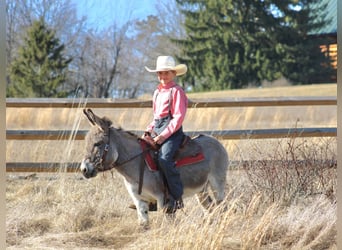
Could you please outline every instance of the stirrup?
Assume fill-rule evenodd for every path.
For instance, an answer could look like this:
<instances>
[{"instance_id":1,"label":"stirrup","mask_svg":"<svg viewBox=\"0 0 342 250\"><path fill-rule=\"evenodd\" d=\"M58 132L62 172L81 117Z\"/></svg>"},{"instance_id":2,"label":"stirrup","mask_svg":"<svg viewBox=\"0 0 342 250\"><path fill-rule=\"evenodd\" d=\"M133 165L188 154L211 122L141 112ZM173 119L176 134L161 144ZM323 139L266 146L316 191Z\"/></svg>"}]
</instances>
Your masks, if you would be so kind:
<instances>
[{"instance_id":1,"label":"stirrup","mask_svg":"<svg viewBox=\"0 0 342 250\"><path fill-rule=\"evenodd\" d=\"M183 197L179 198L179 199L175 201L177 209L181 209L184 208L184 204L182 198Z\"/></svg>"},{"instance_id":2,"label":"stirrup","mask_svg":"<svg viewBox=\"0 0 342 250\"><path fill-rule=\"evenodd\" d=\"M168 201L165 205L163 211L165 212L163 213L169 214L173 214L178 210L176 209L180 209L184 208L184 204L182 198L177 199L179 200L173 200L173 199Z\"/></svg>"}]
</instances>

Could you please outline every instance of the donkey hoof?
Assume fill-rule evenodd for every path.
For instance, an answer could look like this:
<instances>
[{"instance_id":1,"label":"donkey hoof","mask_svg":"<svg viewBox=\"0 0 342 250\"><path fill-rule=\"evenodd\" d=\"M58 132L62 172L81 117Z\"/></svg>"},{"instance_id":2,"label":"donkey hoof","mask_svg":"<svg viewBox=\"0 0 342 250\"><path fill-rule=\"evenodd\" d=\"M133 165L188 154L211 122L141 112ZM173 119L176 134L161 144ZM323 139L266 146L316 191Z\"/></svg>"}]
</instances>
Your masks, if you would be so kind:
<instances>
[{"instance_id":1,"label":"donkey hoof","mask_svg":"<svg viewBox=\"0 0 342 250\"><path fill-rule=\"evenodd\" d=\"M157 203L155 202L156 203L150 202L149 205L149 211L157 211ZM132 209L136 210L136 206L134 204L130 204L128 207L131 209Z\"/></svg>"}]
</instances>

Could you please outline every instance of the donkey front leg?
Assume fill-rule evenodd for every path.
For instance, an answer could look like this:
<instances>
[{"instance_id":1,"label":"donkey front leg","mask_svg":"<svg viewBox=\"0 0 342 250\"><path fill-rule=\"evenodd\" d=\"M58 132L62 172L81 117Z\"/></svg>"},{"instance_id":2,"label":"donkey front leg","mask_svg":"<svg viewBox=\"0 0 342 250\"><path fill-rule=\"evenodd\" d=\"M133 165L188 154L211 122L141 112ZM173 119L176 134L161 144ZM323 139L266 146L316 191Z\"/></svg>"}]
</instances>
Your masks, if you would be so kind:
<instances>
[{"instance_id":1,"label":"donkey front leg","mask_svg":"<svg viewBox=\"0 0 342 250\"><path fill-rule=\"evenodd\" d=\"M125 180L124 181L125 185L132 199L134 204L136 207L136 209L138 217L139 224L145 227L147 227L149 224L149 215L148 217L149 206L148 202L141 200L139 196L136 192L137 192L136 188L130 183Z\"/></svg>"}]
</instances>

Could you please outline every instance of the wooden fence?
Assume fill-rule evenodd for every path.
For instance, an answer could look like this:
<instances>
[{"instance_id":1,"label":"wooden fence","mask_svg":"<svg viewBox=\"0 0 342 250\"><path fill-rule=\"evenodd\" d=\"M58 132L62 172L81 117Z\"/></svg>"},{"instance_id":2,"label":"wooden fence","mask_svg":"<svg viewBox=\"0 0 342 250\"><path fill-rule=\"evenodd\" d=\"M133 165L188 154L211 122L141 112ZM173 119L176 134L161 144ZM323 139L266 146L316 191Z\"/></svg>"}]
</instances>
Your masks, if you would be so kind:
<instances>
[{"instance_id":1,"label":"wooden fence","mask_svg":"<svg viewBox=\"0 0 342 250\"><path fill-rule=\"evenodd\" d=\"M85 106L89 108L147 108L152 106L152 101L134 100L100 99L96 98L84 99L52 98L22 99L14 98L8 98L6 101L6 107L9 108L77 108L81 106ZM333 97L287 97L265 98L236 98L214 99L202 100L204 99L190 99L188 106L190 108L200 108L223 107L250 107L273 106L305 106L337 105L337 98L332 96Z\"/></svg>"},{"instance_id":2,"label":"wooden fence","mask_svg":"<svg viewBox=\"0 0 342 250\"><path fill-rule=\"evenodd\" d=\"M234 98L207 100L195 100L193 99L189 101L189 108L208 108L241 107L262 107L285 106L314 106L337 105L337 101L336 97L278 97L276 98ZM66 99L62 98L54 99L45 99L41 98L37 99L21 99L11 98L6 100L6 107L9 108L107 108L148 108L152 105L151 101L135 100L95 99ZM244 130L203 131L191 131L186 133L191 134L207 133L219 139L228 140L253 139L264 139L290 137L337 137L337 128L326 128L320 127L318 128L292 128L270 129ZM6 140L68 140L71 138L75 140L83 140L87 131L85 130L76 131L64 130L6 130ZM69 172L75 171L78 167L76 163L24 163L6 162L6 172L47 172L56 171L62 169ZM137 134L142 134L143 131L130 131Z\"/></svg>"}]
</instances>

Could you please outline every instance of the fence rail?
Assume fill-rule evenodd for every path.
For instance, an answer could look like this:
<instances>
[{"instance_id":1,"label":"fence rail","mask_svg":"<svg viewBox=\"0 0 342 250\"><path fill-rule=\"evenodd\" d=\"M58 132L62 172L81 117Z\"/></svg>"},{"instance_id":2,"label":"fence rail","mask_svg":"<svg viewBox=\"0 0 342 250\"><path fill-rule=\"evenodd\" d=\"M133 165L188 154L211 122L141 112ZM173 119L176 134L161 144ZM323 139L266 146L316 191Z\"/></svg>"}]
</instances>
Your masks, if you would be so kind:
<instances>
[{"instance_id":1,"label":"fence rail","mask_svg":"<svg viewBox=\"0 0 342 250\"><path fill-rule=\"evenodd\" d=\"M142 100L133 100L103 99L93 98L87 99L53 98L27 98L23 99L13 98L6 98L6 108L77 108L81 107L96 108L148 108L152 106L152 102L150 100L146 101ZM337 98L334 96L326 97L280 97L272 98L274 97L264 98L236 98L214 99L202 100L204 99L190 99L188 106L190 108L202 108L225 107L249 107L272 106L299 106L322 105L337 105Z\"/></svg>"},{"instance_id":2,"label":"fence rail","mask_svg":"<svg viewBox=\"0 0 342 250\"><path fill-rule=\"evenodd\" d=\"M6 98L6 108L110 108L149 108L153 105L151 101L137 100L95 99L39 98L28 99ZM189 101L188 108L212 108L235 107L261 107L284 106L308 106L337 105L337 101L336 97L278 97L276 98L233 98L206 100L197 100L193 99ZM199 134L209 134L219 139L226 140L257 139L266 139L292 137L337 137L337 127L321 128L291 128L269 129L243 130L205 131L185 131L188 135L193 136ZM83 140L88 130L71 131L70 130L6 130L6 140ZM6 162L6 172L54 172L58 171L75 172L78 168L78 164L74 163L30 162ZM143 131L129 131L138 135L142 135Z\"/></svg>"},{"instance_id":3,"label":"fence rail","mask_svg":"<svg viewBox=\"0 0 342 250\"><path fill-rule=\"evenodd\" d=\"M337 136L337 128L283 128L279 129L267 129L245 130L230 130L208 131L185 131L185 133L189 135L204 134L209 134L219 139L226 140L255 139L265 139L289 137L333 137ZM70 139L77 140L83 140L87 132L87 130L74 131L70 130L19 130L6 130L6 139L9 140L66 140ZM138 135L142 135L143 131L128 131Z\"/></svg>"}]
</instances>

